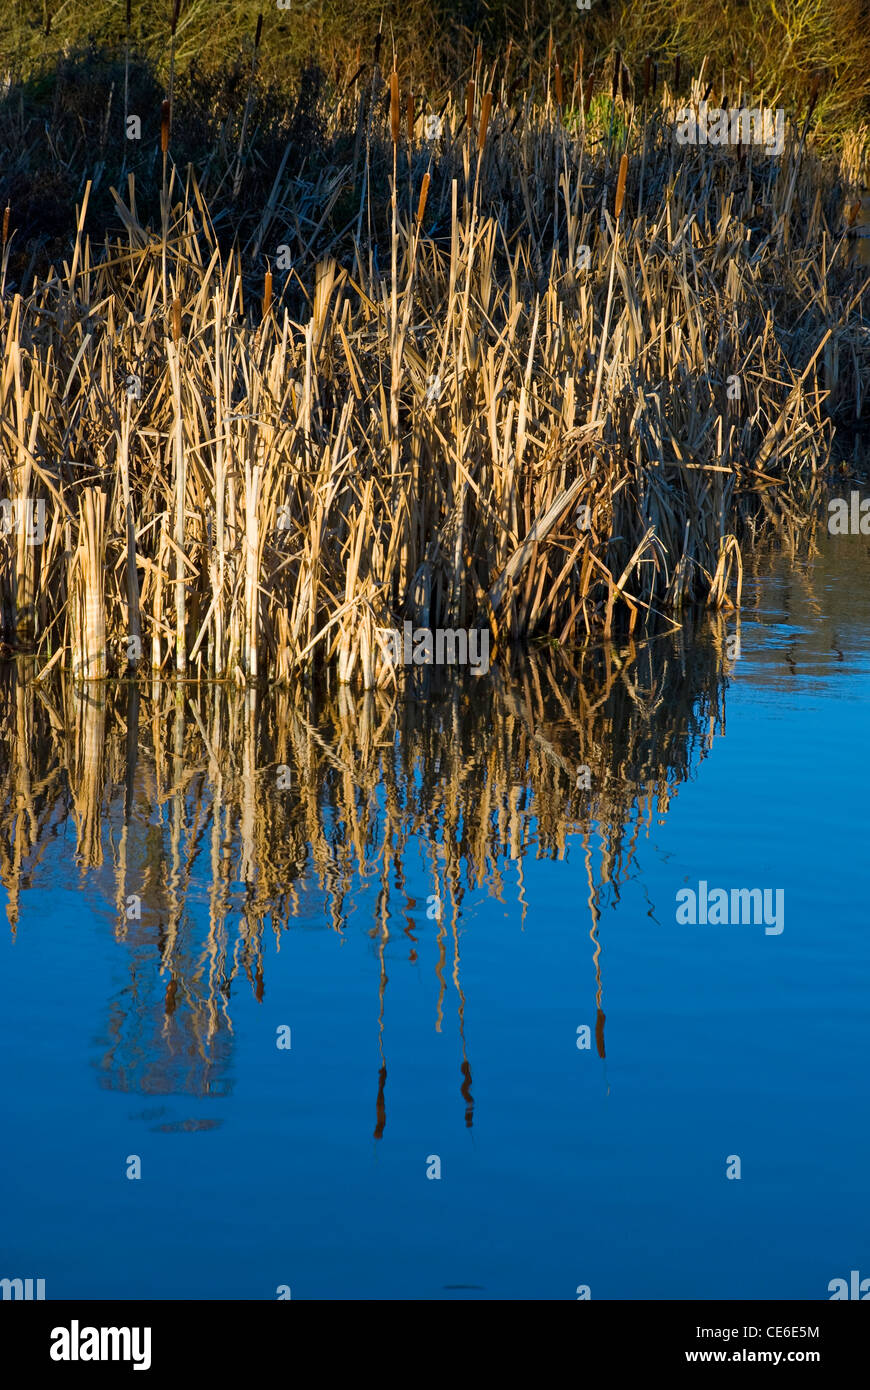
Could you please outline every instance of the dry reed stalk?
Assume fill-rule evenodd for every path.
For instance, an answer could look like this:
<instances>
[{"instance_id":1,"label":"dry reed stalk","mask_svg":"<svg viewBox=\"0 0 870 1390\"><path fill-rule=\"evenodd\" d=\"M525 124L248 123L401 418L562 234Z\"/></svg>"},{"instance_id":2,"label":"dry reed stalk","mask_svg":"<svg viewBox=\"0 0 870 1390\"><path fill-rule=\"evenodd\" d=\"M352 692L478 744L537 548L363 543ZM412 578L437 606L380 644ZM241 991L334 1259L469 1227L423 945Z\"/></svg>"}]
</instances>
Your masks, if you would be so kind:
<instances>
[{"instance_id":1,"label":"dry reed stalk","mask_svg":"<svg viewBox=\"0 0 870 1390\"><path fill-rule=\"evenodd\" d=\"M166 339L166 349L172 384L174 415L172 435L174 466L174 499L173 503L174 525L173 545L175 562L175 629L176 673L184 675L186 668L185 525L186 464L184 445L181 376L179 354L181 339L181 308L179 298L173 300L172 329L172 340Z\"/></svg>"},{"instance_id":2,"label":"dry reed stalk","mask_svg":"<svg viewBox=\"0 0 870 1390\"><path fill-rule=\"evenodd\" d=\"M74 598L70 632L72 648L72 669L76 679L82 681L104 680L107 676L106 619L104 594L106 494L100 490L89 487L81 490L79 507L79 543L73 560L72 591Z\"/></svg>"},{"instance_id":3,"label":"dry reed stalk","mask_svg":"<svg viewBox=\"0 0 870 1390\"><path fill-rule=\"evenodd\" d=\"M138 666L142 654L142 636L138 579L136 567L136 535L130 488L129 465L131 415L131 402L128 394L124 402L120 454L120 468L126 539L128 625L127 634L127 664L132 667Z\"/></svg>"},{"instance_id":4,"label":"dry reed stalk","mask_svg":"<svg viewBox=\"0 0 870 1390\"><path fill-rule=\"evenodd\" d=\"M391 74L390 83L390 125L392 142L395 147L398 143L400 134L400 104L399 83L397 70L394 68Z\"/></svg>"}]
</instances>

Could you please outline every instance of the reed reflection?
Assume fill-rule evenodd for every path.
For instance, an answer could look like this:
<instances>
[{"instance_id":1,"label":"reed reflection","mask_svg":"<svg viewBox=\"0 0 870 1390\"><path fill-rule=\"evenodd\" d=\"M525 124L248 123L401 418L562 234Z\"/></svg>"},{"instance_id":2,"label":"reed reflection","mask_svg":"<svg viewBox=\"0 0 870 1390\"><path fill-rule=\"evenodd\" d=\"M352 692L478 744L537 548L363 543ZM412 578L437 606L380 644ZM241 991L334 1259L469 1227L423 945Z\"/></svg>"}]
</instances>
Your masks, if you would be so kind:
<instances>
[{"instance_id":1,"label":"reed reflection","mask_svg":"<svg viewBox=\"0 0 870 1390\"><path fill-rule=\"evenodd\" d=\"M383 1138L388 1121L389 973L417 963L421 941L434 944L437 993L433 1026L456 1028L461 1054L457 1088L466 1127L474 1122L473 1063L466 1042L466 1012L475 1010L463 987L460 942L468 896L482 891L504 903L512 879L524 929L535 926L522 868L529 856L561 859L576 840L585 868L596 1052L605 1059L606 952L600 933L603 912L618 900L641 838L722 731L728 670L724 622L704 617L697 631L587 648L577 655L529 653L483 680L434 671L423 699L414 689L356 695L348 689L234 690L226 686L93 684L77 689L55 673L37 683L26 663L8 669L0 685L0 869L12 931L18 928L21 892L36 880L45 845L71 817L82 889L97 895L114 918L117 947L127 955L127 984L109 1002L100 1081L109 1088L150 1093L220 1094L230 1089L233 990L244 986L262 1004L267 989L267 930L278 940L301 918L310 926L312 897L321 895L324 927L341 934L360 929L357 900L370 882L377 894L369 929L373 958L374 1138ZM427 864L427 899L409 896L405 864L410 853ZM401 960L389 950L406 936L410 952Z\"/></svg>"}]
</instances>

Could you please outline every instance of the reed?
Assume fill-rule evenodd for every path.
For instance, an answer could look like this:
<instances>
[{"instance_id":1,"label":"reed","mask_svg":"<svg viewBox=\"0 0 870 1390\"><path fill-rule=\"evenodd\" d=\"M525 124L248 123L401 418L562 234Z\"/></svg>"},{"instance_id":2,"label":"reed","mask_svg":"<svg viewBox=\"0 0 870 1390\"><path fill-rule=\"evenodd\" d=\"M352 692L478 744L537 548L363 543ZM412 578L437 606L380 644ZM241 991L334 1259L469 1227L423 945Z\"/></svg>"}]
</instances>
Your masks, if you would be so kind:
<instances>
[{"instance_id":1,"label":"reed","mask_svg":"<svg viewBox=\"0 0 870 1390\"><path fill-rule=\"evenodd\" d=\"M860 133L837 165L821 155L808 128L777 170L756 158L748 192L734 150L685 148L678 162L667 134L675 106L667 85L640 104L622 133L618 173L606 154L615 107L586 83L577 139L566 137L570 114L530 89L508 108L480 63L441 103L441 139L415 139L406 106L408 197L398 198L398 153L403 126L398 66L365 107L322 110L326 138L349 152L347 165L323 163L316 177L270 176L265 210L232 199L237 147L207 171L169 169L169 111L161 111L161 235L152 235L133 176L110 194L124 233L85 234L89 181L76 222L72 261L0 296L0 495L45 505L46 531L39 547L0 534L2 639L77 671L123 673L141 636L153 672L289 682L326 667L376 690L407 681L378 635L411 617L419 627L488 627L500 660L537 636L573 647L592 634L669 623L695 603L725 608L737 602L746 539L766 526L788 534L811 510L810 494L830 462L839 416L827 393L854 400L867 346L860 321L866 288L849 266L839 189L865 166ZM292 246L292 268L273 269L281 240ZM736 373L743 389L739 412L728 400L727 383ZM366 157L351 185L351 151L358 137ZM130 399L124 385L131 371L142 380L141 398Z\"/></svg>"}]
</instances>

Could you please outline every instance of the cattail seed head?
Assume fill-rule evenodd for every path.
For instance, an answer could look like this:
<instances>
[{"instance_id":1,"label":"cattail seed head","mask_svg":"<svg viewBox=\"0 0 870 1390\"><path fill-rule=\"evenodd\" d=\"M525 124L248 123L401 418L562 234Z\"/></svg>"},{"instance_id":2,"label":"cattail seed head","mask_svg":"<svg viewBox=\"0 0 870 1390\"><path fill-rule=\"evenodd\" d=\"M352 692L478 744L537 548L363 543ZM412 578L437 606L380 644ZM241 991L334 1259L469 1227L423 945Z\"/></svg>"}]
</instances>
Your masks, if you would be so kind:
<instances>
[{"instance_id":1,"label":"cattail seed head","mask_svg":"<svg viewBox=\"0 0 870 1390\"><path fill-rule=\"evenodd\" d=\"M10 206L8 203L4 211L2 225L2 243L5 248L6 241L7 243L10 215Z\"/></svg>"},{"instance_id":2,"label":"cattail seed head","mask_svg":"<svg viewBox=\"0 0 870 1390\"><path fill-rule=\"evenodd\" d=\"M258 15L254 45L256 51L259 47L261 38L263 21L263 15L261 11Z\"/></svg>"},{"instance_id":3,"label":"cattail seed head","mask_svg":"<svg viewBox=\"0 0 870 1390\"><path fill-rule=\"evenodd\" d=\"M180 0L174 0L171 24L171 36L174 37L176 33L176 29L180 10Z\"/></svg>"},{"instance_id":4,"label":"cattail seed head","mask_svg":"<svg viewBox=\"0 0 870 1390\"><path fill-rule=\"evenodd\" d=\"M624 153L621 158L618 177L615 201L615 217L617 221L620 217L624 200L626 181L629 161L627 153Z\"/></svg>"},{"instance_id":5,"label":"cattail seed head","mask_svg":"<svg viewBox=\"0 0 870 1390\"><path fill-rule=\"evenodd\" d=\"M427 171L423 176L416 215L416 219L418 226L422 221L425 208L430 180L430 176Z\"/></svg>"},{"instance_id":6,"label":"cattail seed head","mask_svg":"<svg viewBox=\"0 0 870 1390\"><path fill-rule=\"evenodd\" d=\"M493 99L493 93L489 90L482 98L480 122L478 140L478 151L482 153L485 143L487 130Z\"/></svg>"},{"instance_id":7,"label":"cattail seed head","mask_svg":"<svg viewBox=\"0 0 870 1390\"><path fill-rule=\"evenodd\" d=\"M374 65L377 66L379 62L380 52L382 41L382 33L380 32L376 35L374 54Z\"/></svg>"},{"instance_id":8,"label":"cattail seed head","mask_svg":"<svg viewBox=\"0 0 870 1390\"><path fill-rule=\"evenodd\" d=\"M621 67L621 55L618 49L615 53L612 83L612 101L615 101L619 90L619 83Z\"/></svg>"},{"instance_id":9,"label":"cattail seed head","mask_svg":"<svg viewBox=\"0 0 870 1390\"><path fill-rule=\"evenodd\" d=\"M475 92L475 84L472 79L467 85L466 100L466 122L469 133L471 130L474 110Z\"/></svg>"},{"instance_id":10,"label":"cattail seed head","mask_svg":"<svg viewBox=\"0 0 870 1390\"><path fill-rule=\"evenodd\" d=\"M169 143L170 121L170 104L168 100L164 100L161 105L161 139L160 144L162 153L167 154Z\"/></svg>"},{"instance_id":11,"label":"cattail seed head","mask_svg":"<svg viewBox=\"0 0 870 1390\"><path fill-rule=\"evenodd\" d=\"M176 345L180 343L182 331L181 300L176 296L172 302L172 329L173 339Z\"/></svg>"},{"instance_id":12,"label":"cattail seed head","mask_svg":"<svg viewBox=\"0 0 870 1390\"><path fill-rule=\"evenodd\" d=\"M263 314L264 319L270 311L272 300L272 274L270 269L267 269L264 279Z\"/></svg>"},{"instance_id":13,"label":"cattail seed head","mask_svg":"<svg viewBox=\"0 0 870 1390\"><path fill-rule=\"evenodd\" d=\"M399 84L397 71L392 69L390 85L390 107L391 137L394 145L398 144L400 129Z\"/></svg>"},{"instance_id":14,"label":"cattail seed head","mask_svg":"<svg viewBox=\"0 0 870 1390\"><path fill-rule=\"evenodd\" d=\"M564 106L563 94L562 74L560 66L557 61L555 68L555 87L557 104L560 109Z\"/></svg>"}]
</instances>

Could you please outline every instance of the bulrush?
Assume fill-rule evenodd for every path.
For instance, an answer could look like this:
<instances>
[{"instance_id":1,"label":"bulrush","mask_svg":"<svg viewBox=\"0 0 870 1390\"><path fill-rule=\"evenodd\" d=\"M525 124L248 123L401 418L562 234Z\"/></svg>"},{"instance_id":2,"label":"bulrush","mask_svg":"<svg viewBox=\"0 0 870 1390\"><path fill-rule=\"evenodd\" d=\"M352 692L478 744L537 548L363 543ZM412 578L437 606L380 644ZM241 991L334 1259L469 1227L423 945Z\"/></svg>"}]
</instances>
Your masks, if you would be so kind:
<instances>
[{"instance_id":1,"label":"bulrush","mask_svg":"<svg viewBox=\"0 0 870 1390\"><path fill-rule=\"evenodd\" d=\"M493 93L489 91L483 95L481 106L481 113L478 140L478 150L481 154L485 145L488 124L490 116L493 99Z\"/></svg>"},{"instance_id":2,"label":"bulrush","mask_svg":"<svg viewBox=\"0 0 870 1390\"><path fill-rule=\"evenodd\" d=\"M169 145L170 121L170 103L168 99L162 101L161 108L161 129L160 146L162 154L166 155Z\"/></svg>"},{"instance_id":3,"label":"bulrush","mask_svg":"<svg viewBox=\"0 0 870 1390\"><path fill-rule=\"evenodd\" d=\"M425 172L422 180L416 214L416 221L418 226L422 223L422 219L424 214L430 181L430 176L428 172Z\"/></svg>"},{"instance_id":4,"label":"bulrush","mask_svg":"<svg viewBox=\"0 0 870 1390\"><path fill-rule=\"evenodd\" d=\"M370 181L371 228L341 230L349 168L323 169L293 185L294 214L275 194L268 231L222 246L213 228L228 225L229 180L209 208L194 167L162 194L163 238L144 222L134 177L112 197L123 228L104 239L83 197L67 274L35 277L0 295L0 417L11 422L0 450L0 613L32 610L30 646L37 658L98 672L103 644L114 664L141 633L139 669L293 683L311 667L374 688L405 677L384 665L375 634L384 629L490 630L498 659L531 636L573 646L592 634L645 625L697 602L725 611L740 599L744 515L788 539L810 520L801 499L821 484L834 426L824 410L827 359L840 362L840 388L855 401L861 286L842 257L830 259L823 302L811 291L820 224L805 209L827 205L815 160L800 165L786 256L774 248L776 227L789 211L784 181L770 181L757 242L747 248L745 214L733 198L735 162L689 145L677 162L655 116L606 142L609 102L596 112L585 55L586 140L571 140L533 78L518 109L492 110L505 82L482 73L439 102L437 165L412 161L404 217L389 216ZM389 81L392 127L368 105L358 116L370 150L357 182L397 151L398 75ZM39 546L8 532L14 517L44 498L47 523ZM710 293L725 262L735 311L723 335L723 300ZM740 363L740 426L727 412ZM106 517L83 495L98 475ZM5 264L10 263L10 215L0 208ZM554 226L553 170L566 195ZM333 111L323 112L330 136L348 133ZM164 157L169 136L169 102L160 122ZM782 311L789 332L765 331Z\"/></svg>"},{"instance_id":5,"label":"bulrush","mask_svg":"<svg viewBox=\"0 0 870 1390\"><path fill-rule=\"evenodd\" d=\"M398 144L400 133L400 113L399 82L397 70L394 68L391 74L390 83L390 117L391 137L394 147Z\"/></svg>"},{"instance_id":6,"label":"bulrush","mask_svg":"<svg viewBox=\"0 0 870 1390\"><path fill-rule=\"evenodd\" d=\"M627 153L624 153L621 158L618 176L614 209L617 222L620 217L624 200L626 182L629 160Z\"/></svg>"}]
</instances>

